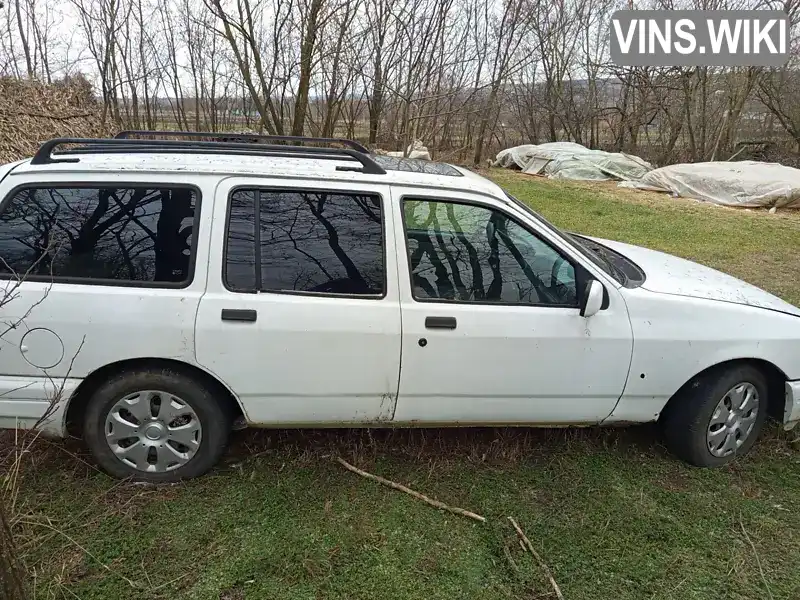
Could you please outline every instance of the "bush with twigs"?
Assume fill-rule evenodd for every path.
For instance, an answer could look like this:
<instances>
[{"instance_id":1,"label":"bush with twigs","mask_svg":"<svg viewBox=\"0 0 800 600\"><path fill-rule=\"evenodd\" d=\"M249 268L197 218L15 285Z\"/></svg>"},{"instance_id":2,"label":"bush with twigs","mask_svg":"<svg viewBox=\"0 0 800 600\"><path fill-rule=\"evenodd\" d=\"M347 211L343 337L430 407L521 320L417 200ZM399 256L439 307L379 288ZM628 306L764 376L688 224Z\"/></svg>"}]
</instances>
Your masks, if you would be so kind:
<instances>
[{"instance_id":1,"label":"bush with twigs","mask_svg":"<svg viewBox=\"0 0 800 600\"><path fill-rule=\"evenodd\" d=\"M17 160L34 154L40 142L53 137L95 137L108 135L113 132L102 123L100 106L94 96L90 84L85 78L77 77L47 85L34 80L21 80L10 78L0 78L0 164ZM20 600L26 598L25 573L17 554L14 535L18 520L17 509L18 484L25 461L38 437L38 426L28 430L0 432L6 439L0 451L0 468L3 474L0 478L0 600ZM15 300L17 290L24 279L24 275L8 279L0 285L0 308ZM51 403L51 411L58 399L57 393ZM4 325L5 332L11 330Z\"/></svg>"},{"instance_id":2,"label":"bush with twigs","mask_svg":"<svg viewBox=\"0 0 800 600\"><path fill-rule=\"evenodd\" d=\"M93 92L91 85L82 75L49 84L44 84L35 80L22 80L9 77L0 77L0 164L9 162L33 155L42 141L56 137L104 137L112 133L112 128L102 122L102 109Z\"/></svg>"}]
</instances>

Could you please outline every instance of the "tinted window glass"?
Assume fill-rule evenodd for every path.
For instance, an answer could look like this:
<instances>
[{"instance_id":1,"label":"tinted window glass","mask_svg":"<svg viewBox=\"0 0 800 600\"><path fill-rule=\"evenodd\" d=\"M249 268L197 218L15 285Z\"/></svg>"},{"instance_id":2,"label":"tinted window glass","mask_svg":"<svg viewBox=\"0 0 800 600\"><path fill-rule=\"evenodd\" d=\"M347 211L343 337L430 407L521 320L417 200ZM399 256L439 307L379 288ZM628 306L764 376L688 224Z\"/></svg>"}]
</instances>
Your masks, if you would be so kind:
<instances>
[{"instance_id":1,"label":"tinted window glass","mask_svg":"<svg viewBox=\"0 0 800 600\"><path fill-rule=\"evenodd\" d=\"M301 292L340 295L381 296L384 292L384 249L381 205L379 196L364 194L260 190L242 190L234 193L231 200L231 212L226 263L226 280L231 289L245 291ZM252 228L256 219L260 225L256 232Z\"/></svg>"},{"instance_id":2,"label":"tinted window glass","mask_svg":"<svg viewBox=\"0 0 800 600\"><path fill-rule=\"evenodd\" d=\"M294 192L262 192L260 207L261 230L260 234L262 290L316 292L336 294L381 295L384 288L383 238L380 200L377 196L330 193Z\"/></svg>"},{"instance_id":3,"label":"tinted window glass","mask_svg":"<svg viewBox=\"0 0 800 600\"><path fill-rule=\"evenodd\" d=\"M235 291L256 291L255 222L255 192L251 190L243 190L233 194L230 200L230 213L228 225L226 248L225 275L225 280L229 288Z\"/></svg>"},{"instance_id":4,"label":"tinted window glass","mask_svg":"<svg viewBox=\"0 0 800 600\"><path fill-rule=\"evenodd\" d=\"M420 299L452 300L466 302L494 302L522 304L577 306L577 299L574 267L549 245L501 212L484 207L450 202L407 200L403 204L414 297Z\"/></svg>"},{"instance_id":5,"label":"tinted window glass","mask_svg":"<svg viewBox=\"0 0 800 600\"><path fill-rule=\"evenodd\" d=\"M21 190L5 203L0 214L0 272L32 276L137 282L170 283L188 282L191 278L190 263L193 247L192 231L197 202L196 194L190 189L166 188L158 189L136 188L84 188L42 188Z\"/></svg>"}]
</instances>

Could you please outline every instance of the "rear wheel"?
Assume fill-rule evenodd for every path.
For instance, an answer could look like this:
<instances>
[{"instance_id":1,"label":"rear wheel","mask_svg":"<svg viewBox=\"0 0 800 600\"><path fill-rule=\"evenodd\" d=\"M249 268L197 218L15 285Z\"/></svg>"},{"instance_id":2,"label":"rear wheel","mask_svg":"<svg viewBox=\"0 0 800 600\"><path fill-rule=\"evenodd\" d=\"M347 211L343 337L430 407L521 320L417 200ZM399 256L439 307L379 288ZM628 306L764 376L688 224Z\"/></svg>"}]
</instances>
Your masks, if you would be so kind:
<instances>
[{"instance_id":1,"label":"rear wheel","mask_svg":"<svg viewBox=\"0 0 800 600\"><path fill-rule=\"evenodd\" d=\"M209 470L218 460L225 448L231 425L229 413L223 410L209 389L194 379L174 370L165 368L123 372L109 379L96 390L89 402L85 416L84 431L85 441L100 466L112 476L154 482L169 482L199 476Z\"/></svg>"},{"instance_id":2,"label":"rear wheel","mask_svg":"<svg viewBox=\"0 0 800 600\"><path fill-rule=\"evenodd\" d=\"M738 365L715 370L700 376L673 398L661 419L666 444L674 454L693 465L705 467L719 467L746 453L756 442L767 416L768 386L764 374L753 365Z\"/></svg>"}]
</instances>

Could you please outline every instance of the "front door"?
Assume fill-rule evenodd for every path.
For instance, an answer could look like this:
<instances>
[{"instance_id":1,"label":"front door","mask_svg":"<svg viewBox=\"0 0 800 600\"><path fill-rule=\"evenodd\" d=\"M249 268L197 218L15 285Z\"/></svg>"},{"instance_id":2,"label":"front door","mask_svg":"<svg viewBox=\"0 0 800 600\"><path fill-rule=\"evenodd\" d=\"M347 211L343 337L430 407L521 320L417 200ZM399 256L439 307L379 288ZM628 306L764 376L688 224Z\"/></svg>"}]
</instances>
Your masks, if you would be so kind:
<instances>
[{"instance_id":1,"label":"front door","mask_svg":"<svg viewBox=\"0 0 800 600\"><path fill-rule=\"evenodd\" d=\"M400 317L395 260L387 260L387 247L394 251L392 215L388 208L387 186L326 183L323 187L296 187L284 181L230 179L221 183L217 193L208 288L200 303L196 328L197 361L221 378L241 399L248 421L253 424L341 424L378 422L391 419L398 386L400 351Z\"/></svg>"},{"instance_id":2,"label":"front door","mask_svg":"<svg viewBox=\"0 0 800 600\"><path fill-rule=\"evenodd\" d=\"M467 200L463 194L439 194L432 196L395 188L392 193L400 197L395 218L403 221L405 240L399 240L403 349L400 387L395 420L401 422L479 424L553 423L595 423L610 414L624 389L632 352L632 333L624 303L613 284L603 280L610 299L606 308L590 318L580 316L579 291L591 272L569 252L562 250L542 232L536 230L517 209L480 197Z\"/></svg>"}]
</instances>

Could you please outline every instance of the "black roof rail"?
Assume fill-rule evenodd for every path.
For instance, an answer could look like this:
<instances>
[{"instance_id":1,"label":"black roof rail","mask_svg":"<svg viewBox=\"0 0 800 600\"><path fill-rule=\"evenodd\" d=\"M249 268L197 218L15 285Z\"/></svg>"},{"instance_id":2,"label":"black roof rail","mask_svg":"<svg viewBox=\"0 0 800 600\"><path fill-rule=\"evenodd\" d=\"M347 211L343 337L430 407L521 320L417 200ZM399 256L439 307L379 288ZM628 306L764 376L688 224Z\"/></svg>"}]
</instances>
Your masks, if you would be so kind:
<instances>
[{"instance_id":1,"label":"black roof rail","mask_svg":"<svg viewBox=\"0 0 800 600\"><path fill-rule=\"evenodd\" d=\"M375 162L371 156L351 148L329 148L285 145L279 144L254 144L250 143L168 140L153 140L118 138L55 138L42 143L29 164L38 165L66 162L77 162L78 158L62 158L62 155L94 153L100 154L153 153L219 154L300 158L312 158L326 160L335 160L350 159L360 163L364 174L386 174L386 170ZM53 155L55 149L60 146L80 144L84 147L67 150ZM337 170L354 170L349 167L337 167Z\"/></svg>"},{"instance_id":2,"label":"black roof rail","mask_svg":"<svg viewBox=\"0 0 800 600\"><path fill-rule=\"evenodd\" d=\"M308 137L303 136L270 135L230 132L173 131L123 130L116 135L114 139L134 139L134 136L185 137L202 138L210 138L210 141L217 141L228 142L231 138L262 142L292 142L294 146L306 143L318 143L339 144L365 154L369 154L369 150L357 141L341 138Z\"/></svg>"}]
</instances>

